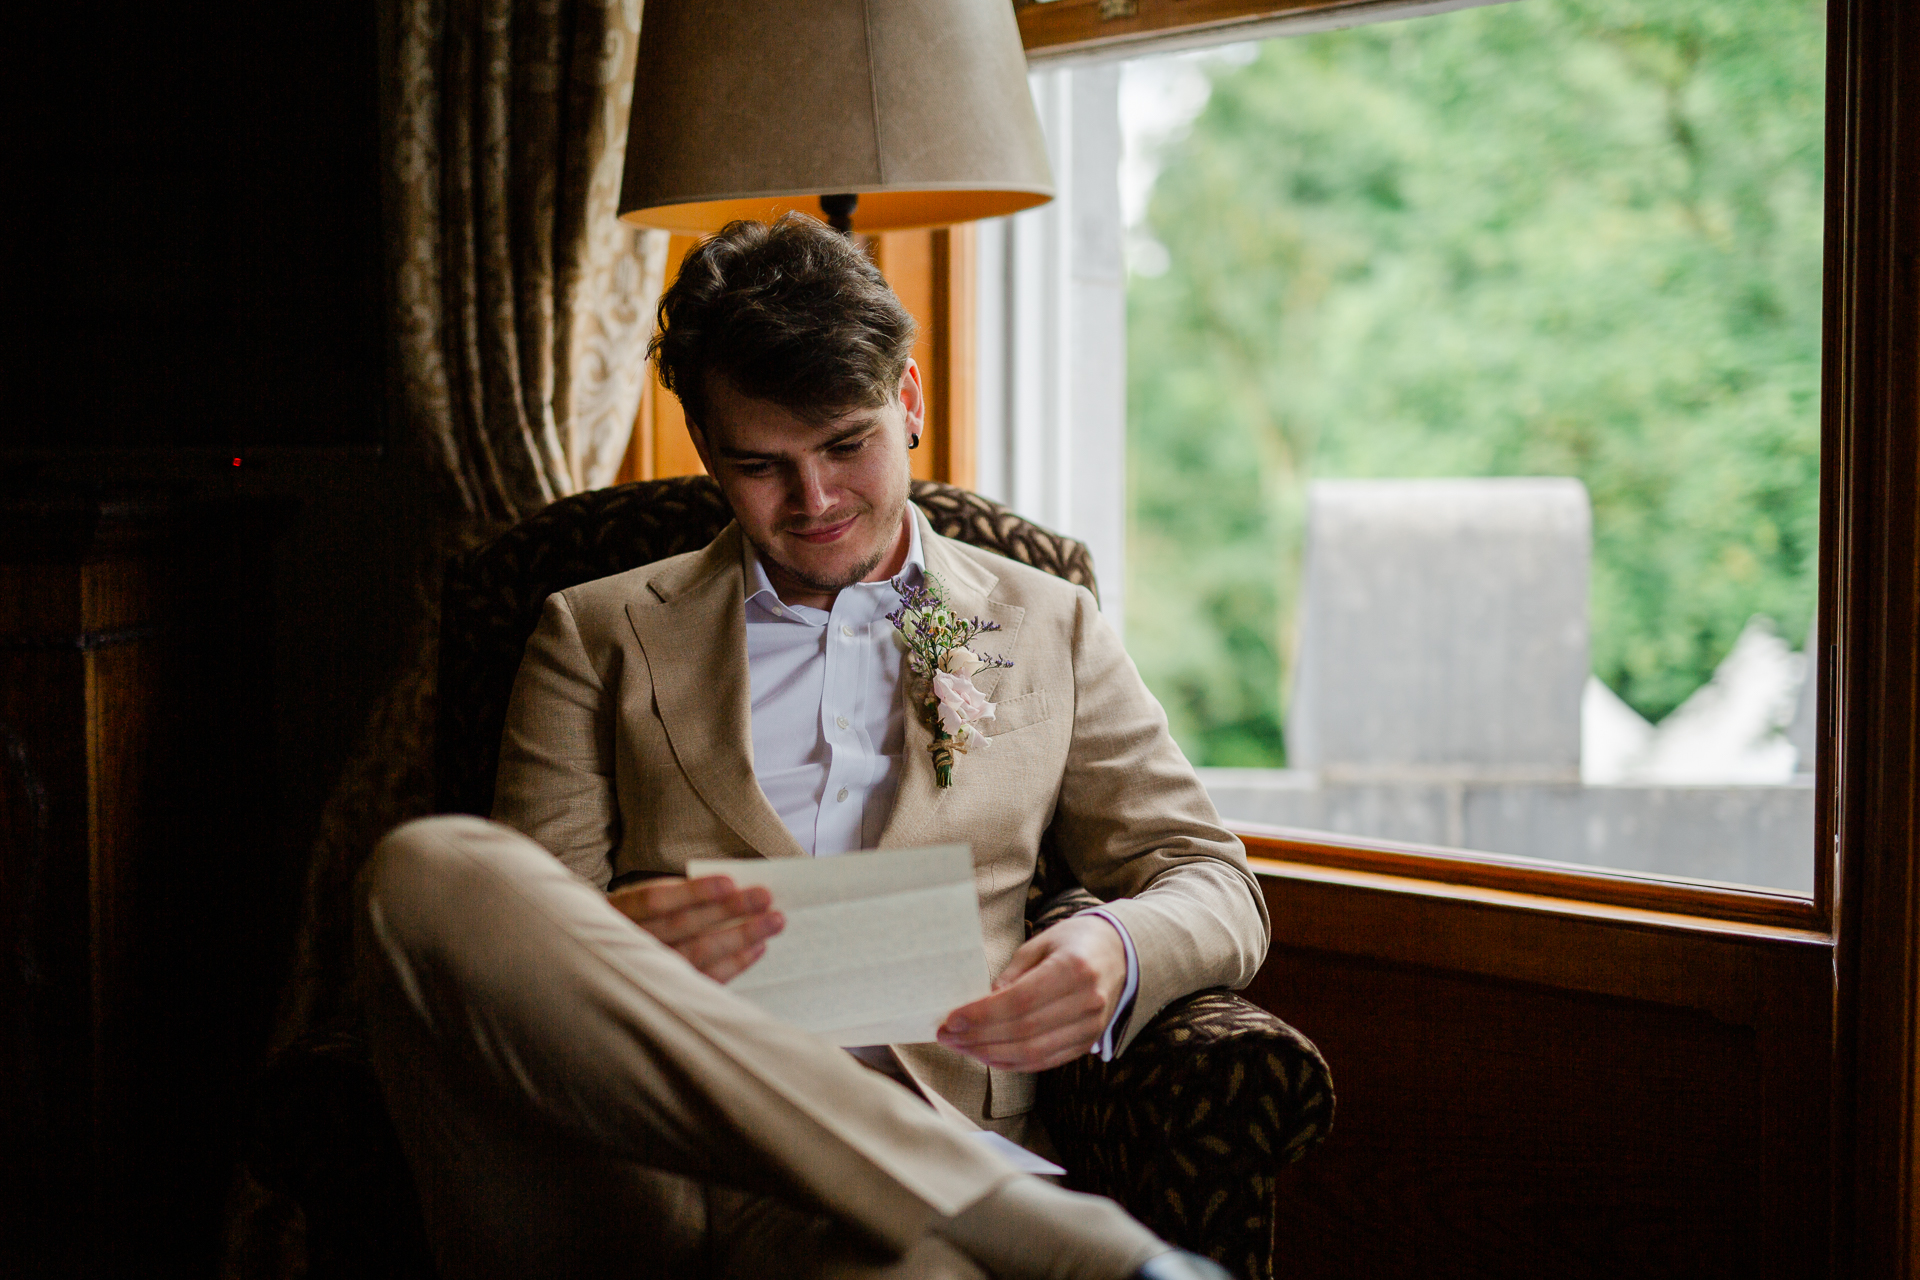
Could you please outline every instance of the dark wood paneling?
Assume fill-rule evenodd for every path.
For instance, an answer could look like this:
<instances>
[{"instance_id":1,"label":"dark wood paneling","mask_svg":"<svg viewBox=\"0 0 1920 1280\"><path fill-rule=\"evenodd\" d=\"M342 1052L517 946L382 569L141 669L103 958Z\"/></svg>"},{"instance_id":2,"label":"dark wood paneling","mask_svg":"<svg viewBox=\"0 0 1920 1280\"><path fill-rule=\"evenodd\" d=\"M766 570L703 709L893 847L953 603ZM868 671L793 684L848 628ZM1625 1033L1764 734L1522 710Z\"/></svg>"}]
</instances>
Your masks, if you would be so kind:
<instances>
[{"instance_id":1,"label":"dark wood paneling","mask_svg":"<svg viewBox=\"0 0 1920 1280\"><path fill-rule=\"evenodd\" d=\"M1828 1227L1825 1207L1831 946L1822 935L1315 866L1259 862L1276 941L1249 996L1312 1036L1329 1059L1340 1104L1332 1138L1281 1181L1279 1228L1288 1275L1309 1278L1643 1276L1809 1277L1823 1274Z\"/></svg>"},{"instance_id":2,"label":"dark wood paneling","mask_svg":"<svg viewBox=\"0 0 1920 1280\"><path fill-rule=\"evenodd\" d=\"M272 512L257 505L115 504L76 499L48 508L0 503L0 554L0 793L5 793L0 849L0 992L6 1052L0 1054L0 1165L7 1231L0 1231L0 1274L212 1274L221 1202L231 1179L235 1102L261 1051L286 931L286 871L275 857L270 620L254 606L272 550Z\"/></svg>"},{"instance_id":3,"label":"dark wood paneling","mask_svg":"<svg viewBox=\"0 0 1920 1280\"><path fill-rule=\"evenodd\" d=\"M86 1201L93 1095L90 990L90 899L85 852L88 826L85 736L55 733L49 722L55 709L85 703L85 659L79 652L0 651L0 725L9 746L5 783L19 820L9 822L0 858L7 910L0 924L6 964L7 1052L0 1064L0 1136L6 1139L7 1158L0 1161L0 1196L20 1214L11 1231L0 1231L0 1271L7 1267L16 1231L25 1231L46 1206L64 1206L77 1224ZM21 574L0 575L0 599L23 584ZM43 804L43 822L35 825L29 812L36 796Z\"/></svg>"},{"instance_id":4,"label":"dark wood paneling","mask_svg":"<svg viewBox=\"0 0 1920 1280\"><path fill-rule=\"evenodd\" d=\"M1332 1141L1287 1186L1277 1227L1292 1275L1534 1280L1538 1277L1748 1277L1756 1274L1759 1130L1752 1122L1760 1076L1753 1031L1694 1012L1417 971L1365 961L1283 951L1268 965L1273 980L1301 1009L1339 1009L1318 1042L1337 1067L1341 1116Z\"/></svg>"},{"instance_id":5,"label":"dark wood paneling","mask_svg":"<svg viewBox=\"0 0 1920 1280\"><path fill-rule=\"evenodd\" d=\"M1915 1087L1920 1084L1920 521L1920 99L1920 11L1897 0L1833 0L1830 16L1826 421L1823 587L1829 602L1825 635L1839 640L1827 673L1842 715L1820 769L1838 784L1838 993L1834 1276L1907 1280L1920 1274L1920 1239L1915 1230L1920 1143Z\"/></svg>"}]
</instances>

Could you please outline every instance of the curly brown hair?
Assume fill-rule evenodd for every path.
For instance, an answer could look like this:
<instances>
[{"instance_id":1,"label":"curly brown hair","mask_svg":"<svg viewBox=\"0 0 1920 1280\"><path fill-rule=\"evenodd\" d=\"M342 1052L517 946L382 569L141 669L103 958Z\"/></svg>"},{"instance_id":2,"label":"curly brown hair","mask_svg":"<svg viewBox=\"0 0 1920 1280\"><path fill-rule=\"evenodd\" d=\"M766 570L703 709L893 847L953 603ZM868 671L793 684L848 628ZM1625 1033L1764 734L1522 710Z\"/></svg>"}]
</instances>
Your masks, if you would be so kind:
<instances>
[{"instance_id":1,"label":"curly brown hair","mask_svg":"<svg viewBox=\"0 0 1920 1280\"><path fill-rule=\"evenodd\" d=\"M882 405L897 393L915 342L917 326L876 267L848 238L808 216L790 211L771 224L737 220L689 251L674 282L659 301L657 329L648 349L663 385L679 397L690 425L705 431L708 375L718 374L743 395L776 403L808 421L824 421L854 408Z\"/></svg>"}]
</instances>

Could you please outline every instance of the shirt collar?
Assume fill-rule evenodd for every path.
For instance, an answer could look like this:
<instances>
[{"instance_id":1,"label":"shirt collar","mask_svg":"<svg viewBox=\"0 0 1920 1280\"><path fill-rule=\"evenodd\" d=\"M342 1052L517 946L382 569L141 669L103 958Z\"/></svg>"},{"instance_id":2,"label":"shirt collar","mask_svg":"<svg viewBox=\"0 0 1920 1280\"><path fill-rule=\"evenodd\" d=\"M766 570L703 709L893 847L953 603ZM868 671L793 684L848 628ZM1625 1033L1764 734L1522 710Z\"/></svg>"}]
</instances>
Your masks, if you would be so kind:
<instances>
[{"instance_id":1,"label":"shirt collar","mask_svg":"<svg viewBox=\"0 0 1920 1280\"><path fill-rule=\"evenodd\" d=\"M750 603L757 601L770 610L776 606L791 610L805 606L783 606L751 539L742 538L746 600ZM910 502L906 514L910 536L908 554L897 577L913 586L923 578L925 570L920 523ZM854 586L888 586L885 581Z\"/></svg>"}]
</instances>

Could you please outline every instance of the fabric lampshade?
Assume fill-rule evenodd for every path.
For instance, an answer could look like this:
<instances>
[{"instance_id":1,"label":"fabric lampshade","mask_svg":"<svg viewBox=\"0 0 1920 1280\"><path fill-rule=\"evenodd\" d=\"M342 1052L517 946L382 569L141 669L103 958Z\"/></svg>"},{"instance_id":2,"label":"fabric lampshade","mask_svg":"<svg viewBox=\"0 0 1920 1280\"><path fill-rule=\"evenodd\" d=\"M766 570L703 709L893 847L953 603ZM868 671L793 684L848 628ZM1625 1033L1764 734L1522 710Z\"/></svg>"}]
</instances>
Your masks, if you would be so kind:
<instances>
[{"instance_id":1,"label":"fabric lampshade","mask_svg":"<svg viewBox=\"0 0 1920 1280\"><path fill-rule=\"evenodd\" d=\"M770 219L791 208L822 217L821 195L857 194L851 226L862 233L935 226L1017 212L1052 198L1052 178L1026 78L1026 63L1011 3L994 0L648 0L643 16L619 216L632 224L686 233L712 232L734 218Z\"/></svg>"}]
</instances>

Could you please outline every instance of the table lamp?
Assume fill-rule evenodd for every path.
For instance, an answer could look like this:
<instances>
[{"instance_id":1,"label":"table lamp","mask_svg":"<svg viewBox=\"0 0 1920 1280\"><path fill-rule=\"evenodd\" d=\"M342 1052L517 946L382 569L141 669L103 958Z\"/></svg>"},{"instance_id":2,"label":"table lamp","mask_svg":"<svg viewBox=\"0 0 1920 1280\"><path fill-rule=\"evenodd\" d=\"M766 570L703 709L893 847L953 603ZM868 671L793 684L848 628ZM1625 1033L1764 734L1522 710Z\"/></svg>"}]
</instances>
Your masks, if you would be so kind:
<instances>
[{"instance_id":1,"label":"table lamp","mask_svg":"<svg viewBox=\"0 0 1920 1280\"><path fill-rule=\"evenodd\" d=\"M686 234L709 234L736 217L770 220L791 209L825 218L844 232L870 233L937 226L1014 213L1053 198L1052 178L1026 78L1026 63L1011 3L994 0L648 0L643 17L619 215L629 223Z\"/></svg>"}]
</instances>

